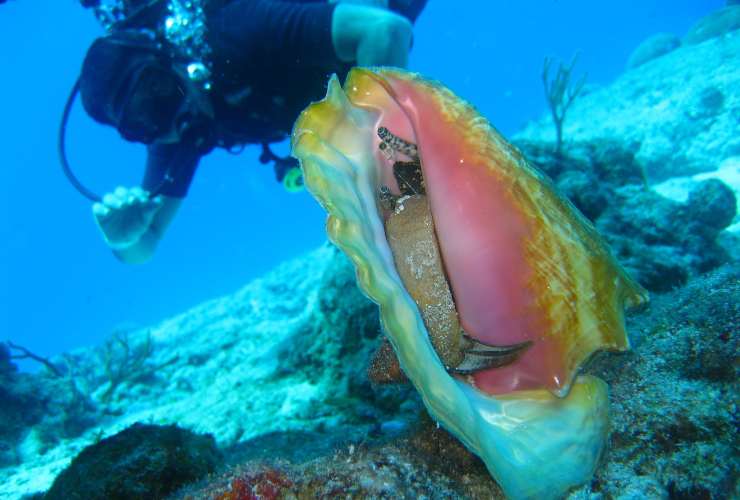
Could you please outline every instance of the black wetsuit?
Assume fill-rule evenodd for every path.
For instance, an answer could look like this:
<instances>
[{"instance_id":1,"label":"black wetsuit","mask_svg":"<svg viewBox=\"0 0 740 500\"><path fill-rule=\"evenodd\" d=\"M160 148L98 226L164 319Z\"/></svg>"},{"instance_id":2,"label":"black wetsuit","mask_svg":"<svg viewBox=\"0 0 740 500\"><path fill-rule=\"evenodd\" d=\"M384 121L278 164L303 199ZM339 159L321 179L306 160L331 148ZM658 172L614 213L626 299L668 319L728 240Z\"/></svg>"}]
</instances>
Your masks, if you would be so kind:
<instances>
[{"instance_id":1,"label":"black wetsuit","mask_svg":"<svg viewBox=\"0 0 740 500\"><path fill-rule=\"evenodd\" d=\"M212 87L210 94L215 113L215 139L212 147L231 148L245 144L256 144L280 141L287 137L298 114L311 102L323 98L329 75L336 72L342 80L351 66L336 58L332 42L331 27L333 12L336 5L314 0L221 0L218 6L207 12L208 41L212 51ZM143 188L151 191L159 186L167 173L171 179L160 192L166 196L185 197L201 156L208 153L184 142L169 145L154 144L148 147L148 156ZM414 22L428 0L397 0L389 2L389 8Z\"/></svg>"}]
</instances>

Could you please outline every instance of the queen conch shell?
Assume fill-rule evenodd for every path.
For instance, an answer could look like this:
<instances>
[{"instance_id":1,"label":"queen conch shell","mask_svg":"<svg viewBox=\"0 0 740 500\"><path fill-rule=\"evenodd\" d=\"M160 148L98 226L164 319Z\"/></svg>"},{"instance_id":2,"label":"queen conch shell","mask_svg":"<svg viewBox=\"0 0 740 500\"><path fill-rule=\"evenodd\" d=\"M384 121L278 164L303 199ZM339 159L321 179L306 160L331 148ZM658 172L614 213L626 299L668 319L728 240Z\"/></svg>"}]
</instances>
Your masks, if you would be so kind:
<instances>
[{"instance_id":1,"label":"queen conch shell","mask_svg":"<svg viewBox=\"0 0 740 500\"><path fill-rule=\"evenodd\" d=\"M300 160L307 188L329 213L327 229L330 239L348 255L356 267L359 286L380 308L382 325L405 374L419 392L430 414L483 460L492 475L509 498L555 498L591 478L608 433L607 384L595 377L578 374L580 366L598 349L627 350L622 308L646 302L647 294L619 266L591 224L568 201L558 195L547 178L537 170L472 107L441 85L400 69L352 69L343 88L334 76L330 81L325 99L308 107L297 120L292 137L293 154ZM461 375L450 371L440 358L455 359L434 347L417 292L411 293L396 268L388 234L404 233L386 228L388 211L383 209L379 193L384 189L397 196L402 192L378 133L381 128L417 146L428 209L461 328L471 338L486 344L531 346L510 364Z\"/></svg>"}]
</instances>

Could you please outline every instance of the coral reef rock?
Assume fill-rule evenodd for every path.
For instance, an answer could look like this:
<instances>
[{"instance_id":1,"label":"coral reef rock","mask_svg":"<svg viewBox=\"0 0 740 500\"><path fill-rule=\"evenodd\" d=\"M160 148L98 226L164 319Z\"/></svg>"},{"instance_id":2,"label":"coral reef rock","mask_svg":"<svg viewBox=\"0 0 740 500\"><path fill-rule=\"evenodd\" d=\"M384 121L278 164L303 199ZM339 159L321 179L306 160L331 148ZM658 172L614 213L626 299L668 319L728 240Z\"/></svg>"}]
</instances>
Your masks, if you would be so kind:
<instances>
[{"instance_id":1,"label":"coral reef rock","mask_svg":"<svg viewBox=\"0 0 740 500\"><path fill-rule=\"evenodd\" d=\"M175 426L163 426L136 424L124 430L84 449L56 479L43 498L47 500L65 500L73 498L96 500L162 499L183 485L194 482L214 470L222 458L211 436L198 435Z\"/></svg>"},{"instance_id":2,"label":"coral reef rock","mask_svg":"<svg viewBox=\"0 0 740 500\"><path fill-rule=\"evenodd\" d=\"M719 37L740 29L740 6L734 6L728 3L728 6L711 13L706 16L693 25L684 37L683 42L689 45L701 43L712 38Z\"/></svg>"},{"instance_id":3,"label":"coral reef rock","mask_svg":"<svg viewBox=\"0 0 740 500\"><path fill-rule=\"evenodd\" d=\"M592 482L570 493L568 499L629 498L727 498L737 493L740 462L735 451L740 443L736 430L739 388L737 359L740 348L737 326L740 322L740 263L736 262L690 281L688 285L670 293L656 296L650 308L629 318L628 325L634 350L618 356L598 355L586 370L605 379L611 386L612 430L608 448ZM218 477L181 490L174 498L207 499L237 499L268 492L276 499L290 494L300 498L335 496L359 498L405 497L452 498L504 498L480 460L423 414L398 435L386 435L379 429L362 436L337 428L327 444L318 433L291 438L284 432L243 443L243 453L232 453L231 462Z\"/></svg>"},{"instance_id":4,"label":"coral reef rock","mask_svg":"<svg viewBox=\"0 0 740 500\"><path fill-rule=\"evenodd\" d=\"M27 439L11 448L20 450L20 458L11 466L0 468L0 496L43 491L82 449L104 436L110 436L135 423L177 424L194 432L212 434L220 448L226 449L273 432L321 433L326 442L337 427L347 429L343 437L360 437L374 431L387 433L406 426L422 405L410 386L373 386L367 376L367 365L381 338L377 309L357 288L351 265L329 244L306 256L287 262L234 294L205 303L153 327L127 334L132 352L151 342L146 359L137 363L137 376L120 383L110 392L109 373L118 373L120 367L106 368L106 362L123 362L120 356L110 356L110 344L78 350L68 356L80 387L85 387L98 411L96 425L75 436L55 436L54 443L39 451L36 425L26 429Z\"/></svg>"},{"instance_id":5,"label":"coral reef rock","mask_svg":"<svg viewBox=\"0 0 740 500\"><path fill-rule=\"evenodd\" d=\"M584 490L609 498L696 498L719 499L737 496L740 461L736 451L740 445L737 428L740 387L737 361L740 349L740 264L734 262L690 283L684 288L663 296L656 296L650 310L631 319L633 351L619 357L599 356L590 369L610 383L612 407L612 432L609 450L591 485Z\"/></svg>"},{"instance_id":6,"label":"coral reef rock","mask_svg":"<svg viewBox=\"0 0 740 500\"><path fill-rule=\"evenodd\" d=\"M614 252L640 283L651 291L667 291L684 284L690 276L713 269L733 258L731 249L740 246L737 234L722 234L735 220L737 212L736 193L718 177L706 175L700 180L685 181L680 187L686 191L678 194L678 188L657 190L647 186L643 167L636 157L634 145L601 139L590 142L573 142L564 153L556 154L549 143L518 140L517 144L536 166L551 176L558 187L597 227L610 243Z\"/></svg>"},{"instance_id":7,"label":"coral reef rock","mask_svg":"<svg viewBox=\"0 0 740 500\"><path fill-rule=\"evenodd\" d=\"M360 497L399 496L441 498L500 498L500 491L480 461L424 415L418 396L408 385L372 386L365 371L378 342L377 309L357 291L353 270L346 258L328 245L283 266L231 296L211 301L151 329L157 344L152 356L166 360L179 353L177 363L167 364L161 378L120 388L111 402L114 413L101 421L97 430L62 441L44 454L31 457L20 467L1 469L0 494L14 497L48 488L52 478L85 446L132 420L187 420L189 428L212 429L227 460L216 476L185 487L178 497L236 499L259 494L266 498L280 498L282 494L337 495ZM622 355L599 356L585 369L610 383L613 427L609 445L593 481L571 495L572 499L645 497L726 498L732 494L739 473L736 429L738 401L738 326L740 318L740 263L735 261L689 279L687 286L654 297L650 309L629 317L628 324L633 350ZM98 481L106 474L90 473ZM301 347L291 354L289 345Z\"/></svg>"},{"instance_id":8,"label":"coral reef rock","mask_svg":"<svg viewBox=\"0 0 740 500\"><path fill-rule=\"evenodd\" d=\"M96 424L98 416L96 409L90 397L80 392L72 379L63 375L55 375L46 370L36 373L20 372L11 361L10 352L6 344L0 342L0 425L0 467L10 467L20 464L36 454L42 454L58 445L61 440L78 437Z\"/></svg>"},{"instance_id":9,"label":"coral reef rock","mask_svg":"<svg viewBox=\"0 0 740 500\"><path fill-rule=\"evenodd\" d=\"M564 151L575 142L590 142L607 139L631 145L635 151L635 157L643 166L650 181L660 181L671 177L714 171L727 159L740 154L740 134L737 127L740 114L740 30L698 44L682 46L659 58L624 73L612 83L576 99L569 110L564 125ZM531 123L513 138L518 141L555 142L555 128L550 117L545 115L541 120Z\"/></svg>"},{"instance_id":10,"label":"coral reef rock","mask_svg":"<svg viewBox=\"0 0 740 500\"><path fill-rule=\"evenodd\" d=\"M649 61L662 56L676 49L681 45L681 41L679 37L670 33L658 33L650 37L641 43L633 52L628 59L627 66L628 69L636 68L644 64Z\"/></svg>"}]
</instances>

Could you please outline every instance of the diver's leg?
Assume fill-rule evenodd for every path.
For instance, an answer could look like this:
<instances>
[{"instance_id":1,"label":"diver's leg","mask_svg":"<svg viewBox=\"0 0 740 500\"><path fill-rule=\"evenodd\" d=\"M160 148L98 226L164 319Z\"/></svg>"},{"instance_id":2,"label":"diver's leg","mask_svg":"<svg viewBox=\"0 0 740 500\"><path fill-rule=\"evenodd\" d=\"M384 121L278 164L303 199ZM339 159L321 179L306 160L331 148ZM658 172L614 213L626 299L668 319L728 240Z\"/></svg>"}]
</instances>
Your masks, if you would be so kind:
<instances>
[{"instance_id":1,"label":"diver's leg","mask_svg":"<svg viewBox=\"0 0 740 500\"><path fill-rule=\"evenodd\" d=\"M408 62L408 54L411 44L413 29L411 23L405 18L392 12L379 8L350 4L338 4L335 9L332 20L332 40L337 57L344 62L353 62L360 66L388 65L389 66L406 67Z\"/></svg>"}]
</instances>

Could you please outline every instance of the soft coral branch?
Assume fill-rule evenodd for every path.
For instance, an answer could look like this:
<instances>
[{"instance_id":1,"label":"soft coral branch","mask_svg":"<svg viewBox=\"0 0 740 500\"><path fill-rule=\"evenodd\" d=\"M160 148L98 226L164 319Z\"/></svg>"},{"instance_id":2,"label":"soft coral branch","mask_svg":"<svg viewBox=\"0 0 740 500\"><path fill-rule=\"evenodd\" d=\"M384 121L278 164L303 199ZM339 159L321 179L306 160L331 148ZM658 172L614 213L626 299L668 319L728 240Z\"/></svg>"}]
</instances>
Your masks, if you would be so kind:
<instances>
[{"instance_id":1,"label":"soft coral branch","mask_svg":"<svg viewBox=\"0 0 740 500\"><path fill-rule=\"evenodd\" d=\"M561 62L554 77L550 79L550 71L552 67L553 59L549 57L544 58L542 77L546 97L556 129L556 153L560 156L562 149L562 130L566 114L570 106L582 91L588 74L584 74L576 83L571 84L571 78L573 69L577 61L579 55L577 52L572 59L570 64L566 65Z\"/></svg>"},{"instance_id":2,"label":"soft coral branch","mask_svg":"<svg viewBox=\"0 0 740 500\"><path fill-rule=\"evenodd\" d=\"M10 359L30 359L38 362L44 365L51 373L60 378L64 376L61 370L47 358L38 355L30 351L24 347L16 344L8 340L6 344L10 349L18 353L11 353Z\"/></svg>"}]
</instances>

